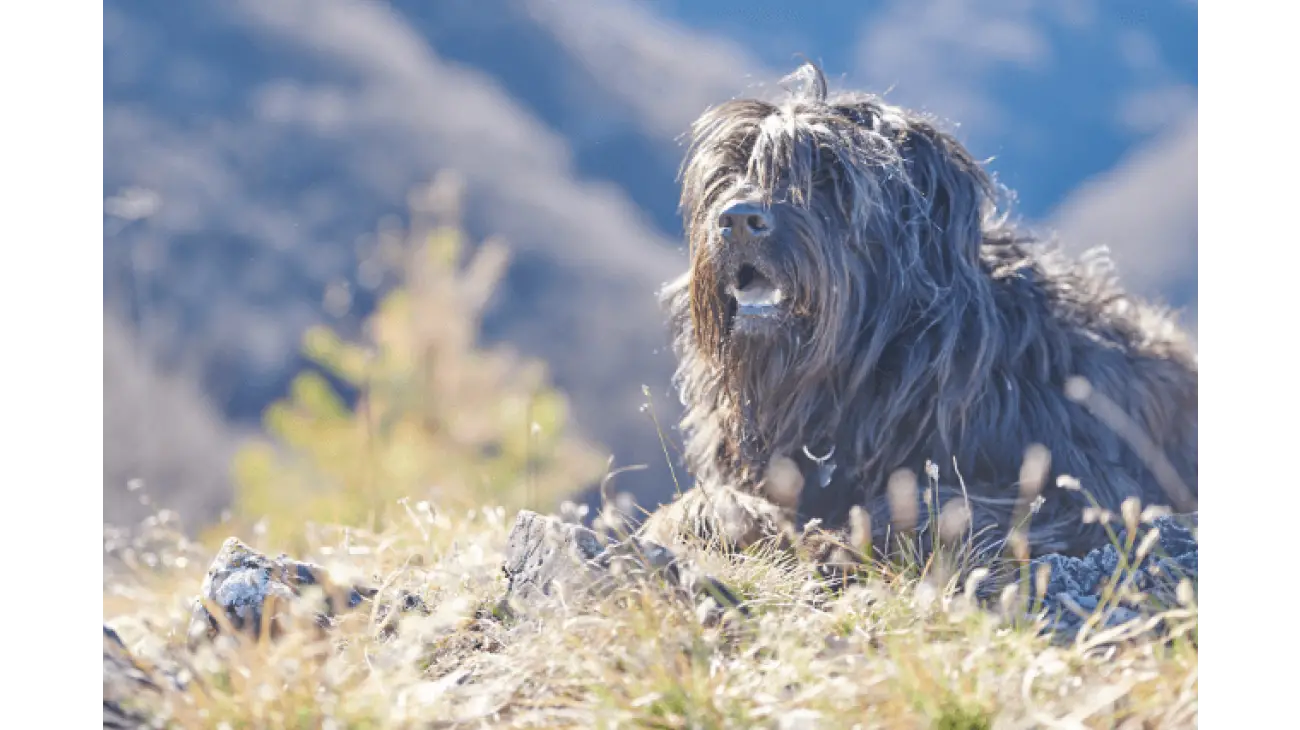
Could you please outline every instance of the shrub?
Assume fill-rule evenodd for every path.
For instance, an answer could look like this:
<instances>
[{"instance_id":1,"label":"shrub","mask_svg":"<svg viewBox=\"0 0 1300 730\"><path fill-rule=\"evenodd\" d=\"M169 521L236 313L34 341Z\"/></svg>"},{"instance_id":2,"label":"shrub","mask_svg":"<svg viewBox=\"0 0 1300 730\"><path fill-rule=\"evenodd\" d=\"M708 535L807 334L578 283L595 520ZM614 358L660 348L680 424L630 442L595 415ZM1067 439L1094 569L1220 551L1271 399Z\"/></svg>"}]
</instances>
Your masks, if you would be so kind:
<instances>
[{"instance_id":1,"label":"shrub","mask_svg":"<svg viewBox=\"0 0 1300 730\"><path fill-rule=\"evenodd\" d=\"M404 510L401 499L428 500L437 508L452 509L481 504L547 509L600 476L604 465L596 450L569 431L566 398L548 385L545 366L501 347L479 348L477 341L481 314L506 267L507 251L499 241L485 241L469 256L459 227L436 222L388 236L380 251L396 282L363 325L364 341L350 342L329 326L314 326L303 335L303 353L321 370L301 372L293 382L288 397L269 406L263 417L267 438L244 447L234 458L235 501L232 514L237 523L261 522L265 540L280 545L297 545L305 522L330 522L377 529ZM350 408L325 373L359 392L356 405ZM431 211L413 204L412 222ZM433 200L447 199L445 185L434 188Z\"/></svg>"}]
</instances>

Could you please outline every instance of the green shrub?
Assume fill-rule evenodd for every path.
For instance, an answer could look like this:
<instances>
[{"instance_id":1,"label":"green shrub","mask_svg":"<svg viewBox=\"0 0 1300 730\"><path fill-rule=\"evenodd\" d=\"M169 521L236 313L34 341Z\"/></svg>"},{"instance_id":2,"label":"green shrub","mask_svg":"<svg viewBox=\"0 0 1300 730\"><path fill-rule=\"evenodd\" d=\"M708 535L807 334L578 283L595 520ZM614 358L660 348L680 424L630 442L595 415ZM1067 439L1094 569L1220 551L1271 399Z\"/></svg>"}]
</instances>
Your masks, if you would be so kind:
<instances>
[{"instance_id":1,"label":"green shrub","mask_svg":"<svg viewBox=\"0 0 1300 730\"><path fill-rule=\"evenodd\" d=\"M245 446L234 458L234 521L245 526L265 519L263 540L286 547L298 544L305 522L331 523L378 529L405 509L399 500L428 501L436 508L453 509L484 505L548 509L601 475L604 463L595 449L569 432L567 403L562 394L548 386L545 367L502 348L482 349L476 343L481 313L507 264L507 252L501 243L487 240L468 256L462 232L455 226L436 224L390 236L381 252L397 282L364 324L364 342L350 342L330 327L316 326L304 333L303 353L322 370L359 391L356 407L350 409L322 374L308 371L295 377L288 397L270 406L264 414L265 440Z\"/></svg>"}]
</instances>

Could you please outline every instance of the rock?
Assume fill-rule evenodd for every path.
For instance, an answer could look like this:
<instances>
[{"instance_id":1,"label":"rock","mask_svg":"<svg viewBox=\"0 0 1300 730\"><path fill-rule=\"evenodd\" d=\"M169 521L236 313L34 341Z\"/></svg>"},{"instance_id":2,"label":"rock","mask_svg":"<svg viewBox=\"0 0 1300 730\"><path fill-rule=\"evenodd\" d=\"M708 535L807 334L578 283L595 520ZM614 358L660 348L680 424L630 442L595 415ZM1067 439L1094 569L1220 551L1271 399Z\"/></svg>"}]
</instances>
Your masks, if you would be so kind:
<instances>
[{"instance_id":1,"label":"rock","mask_svg":"<svg viewBox=\"0 0 1300 730\"><path fill-rule=\"evenodd\" d=\"M291 559L286 555L270 558L254 550L233 536L226 540L209 568L202 585L200 598L196 599L189 628L190 641L214 638L221 630L222 621L210 613L204 601L222 609L225 619L233 629L258 636L264 624L269 626L274 637L281 630L282 616L276 610L267 618L263 612L268 605L286 606L298 598L304 586L319 586L324 592L325 610L316 614L317 624L325 628L338 610L355 607L376 593L370 589L359 587L340 588L331 581L323 567Z\"/></svg>"},{"instance_id":2,"label":"rock","mask_svg":"<svg viewBox=\"0 0 1300 730\"><path fill-rule=\"evenodd\" d=\"M133 728L149 726L148 718L130 705L143 694L159 692L160 688L147 669L138 663L115 630L104 624L103 629L104 641L103 728Z\"/></svg>"},{"instance_id":3,"label":"rock","mask_svg":"<svg viewBox=\"0 0 1300 730\"><path fill-rule=\"evenodd\" d=\"M287 609L301 601L304 588L316 587L321 590L324 606L313 614L314 624L323 629L331 626L336 615L375 598L378 591L364 586L341 586L332 580L324 567L283 556L270 558L233 537L227 539L210 565L194 604L188 629L189 649L195 649L198 642L215 638L227 626L256 638L267 625L273 638L283 630ZM140 664L114 629L104 624L104 727L122 728L151 726L145 717L131 707L136 701L161 691L159 682L183 691L185 684L175 670L149 663ZM382 623L379 634L382 638L396 630L383 620L392 611L430 613L420 596L400 591L389 604L380 605L377 614ZM209 610L209 605L221 613L215 617Z\"/></svg>"},{"instance_id":4,"label":"rock","mask_svg":"<svg viewBox=\"0 0 1300 730\"><path fill-rule=\"evenodd\" d=\"M631 580L655 577L700 599L711 599L720 610L740 607L740 601L724 584L702 573L659 543L633 536L622 540L606 540L588 528L525 510L519 513L508 539L503 569L508 579L507 601L516 606L536 606L561 593L566 599L608 595Z\"/></svg>"},{"instance_id":5,"label":"rock","mask_svg":"<svg viewBox=\"0 0 1300 730\"><path fill-rule=\"evenodd\" d=\"M1192 529L1197 521L1196 515L1158 517L1149 525L1140 525L1126 556L1129 568L1120 575L1131 575L1131 584L1136 590L1152 596L1165 605L1174 605L1178 581L1185 578L1197 582L1198 544ZM1091 612L1098 606L1105 584L1118 572L1122 554L1111 544L1078 558L1048 554L1032 561L1029 574L1034 575L1042 564L1048 566L1049 572L1043 607L1049 622L1048 629L1064 638L1072 637L1086 620L1071 609L1077 607ZM1105 617L1104 626L1114 626L1149 615L1130 607L1117 606ZM1138 561L1137 548L1151 529L1159 529L1158 543ZM1119 544L1126 545L1129 538L1124 530L1119 530Z\"/></svg>"},{"instance_id":6,"label":"rock","mask_svg":"<svg viewBox=\"0 0 1300 730\"><path fill-rule=\"evenodd\" d=\"M1090 596L1079 596L1075 602L1083 609L1087 611L1094 611L1098 605L1098 597L1089 595Z\"/></svg>"}]
</instances>

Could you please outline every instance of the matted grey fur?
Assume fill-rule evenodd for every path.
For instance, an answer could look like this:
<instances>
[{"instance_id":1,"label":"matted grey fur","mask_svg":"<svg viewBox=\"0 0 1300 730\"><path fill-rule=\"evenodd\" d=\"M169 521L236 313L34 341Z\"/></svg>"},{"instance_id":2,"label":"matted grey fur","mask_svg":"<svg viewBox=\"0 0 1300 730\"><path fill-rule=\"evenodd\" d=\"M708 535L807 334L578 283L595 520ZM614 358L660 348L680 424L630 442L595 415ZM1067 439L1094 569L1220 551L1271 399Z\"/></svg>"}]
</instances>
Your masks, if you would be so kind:
<instances>
[{"instance_id":1,"label":"matted grey fur","mask_svg":"<svg viewBox=\"0 0 1300 730\"><path fill-rule=\"evenodd\" d=\"M651 517L646 529L703 531L712 500L757 502L770 490L764 478L772 458L789 457L798 464L805 483L797 500L797 517L843 527L854 504L866 507L877 530L891 520L888 484L903 469L924 479L938 467L936 506L959 497L976 527L1008 532L1014 520L1029 519L1029 552L1079 553L1106 541L1102 529L1081 519L1091 500L1117 513L1126 498L1194 511L1197 485L1197 360L1193 343L1168 311L1122 292L1103 252L1072 261L1011 224L998 204L998 186L962 145L925 116L862 93L829 94L821 69L806 63L787 82L788 95L778 100L734 99L706 112L694 123L682 175L682 208L690 244L690 269L664 290L678 363L675 381L684 405L685 459L697 485L682 498L696 506ZM1051 466L1022 480L1026 451L1036 444L1047 447ZM1080 490L1057 485L1061 474L1076 479Z\"/></svg>"}]
</instances>

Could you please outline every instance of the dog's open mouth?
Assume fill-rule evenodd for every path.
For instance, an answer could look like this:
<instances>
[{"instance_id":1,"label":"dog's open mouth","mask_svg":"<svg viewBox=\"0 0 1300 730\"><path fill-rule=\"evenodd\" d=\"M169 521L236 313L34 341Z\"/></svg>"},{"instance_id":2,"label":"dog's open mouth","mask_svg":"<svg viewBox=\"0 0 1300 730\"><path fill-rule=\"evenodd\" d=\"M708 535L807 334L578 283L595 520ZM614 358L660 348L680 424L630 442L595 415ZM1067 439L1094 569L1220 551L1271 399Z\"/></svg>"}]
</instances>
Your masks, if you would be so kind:
<instances>
[{"instance_id":1,"label":"dog's open mouth","mask_svg":"<svg viewBox=\"0 0 1300 730\"><path fill-rule=\"evenodd\" d=\"M744 317L768 317L777 314L784 297L781 289L753 265L746 264L740 268L730 292L735 304L735 314Z\"/></svg>"}]
</instances>

